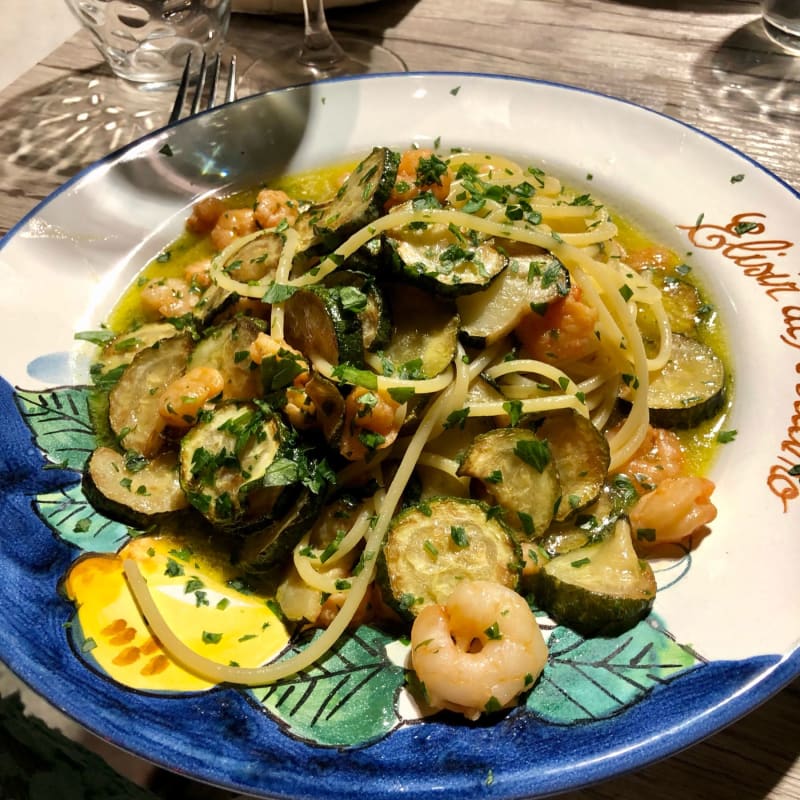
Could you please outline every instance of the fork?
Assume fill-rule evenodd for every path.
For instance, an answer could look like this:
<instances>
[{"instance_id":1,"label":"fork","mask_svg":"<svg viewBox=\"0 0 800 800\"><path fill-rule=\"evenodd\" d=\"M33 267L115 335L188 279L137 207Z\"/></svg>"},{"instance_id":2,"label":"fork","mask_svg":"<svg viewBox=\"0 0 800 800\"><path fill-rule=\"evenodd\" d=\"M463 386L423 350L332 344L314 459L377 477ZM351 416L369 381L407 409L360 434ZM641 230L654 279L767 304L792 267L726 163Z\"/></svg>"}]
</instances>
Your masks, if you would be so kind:
<instances>
[{"instance_id":1,"label":"fork","mask_svg":"<svg viewBox=\"0 0 800 800\"><path fill-rule=\"evenodd\" d=\"M222 69L221 57L218 53L212 63L210 70L210 86L206 94L206 83L209 76L206 55L203 54L193 97L191 101L188 116L192 116L204 108L209 110L219 104L215 102ZM191 72L192 57L190 52L187 58L173 106L169 119L169 123L173 123L181 119L188 89ZM236 99L236 55L232 54L229 61L223 103L231 102Z\"/></svg>"}]
</instances>

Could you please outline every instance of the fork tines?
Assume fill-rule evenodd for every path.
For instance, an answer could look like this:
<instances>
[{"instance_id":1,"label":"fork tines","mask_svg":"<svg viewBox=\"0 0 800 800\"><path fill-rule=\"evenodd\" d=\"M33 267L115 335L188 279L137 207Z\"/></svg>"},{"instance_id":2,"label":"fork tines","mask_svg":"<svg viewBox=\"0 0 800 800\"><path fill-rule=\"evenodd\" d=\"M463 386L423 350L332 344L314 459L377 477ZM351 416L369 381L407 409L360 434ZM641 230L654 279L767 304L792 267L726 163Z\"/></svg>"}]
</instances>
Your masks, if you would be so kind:
<instances>
[{"instance_id":1,"label":"fork tines","mask_svg":"<svg viewBox=\"0 0 800 800\"><path fill-rule=\"evenodd\" d=\"M203 53L190 106L189 116L193 115L204 109L210 109L218 105L217 96L222 69L222 59L218 53L208 69L206 55ZM192 58L190 53L187 58L169 120L170 124L180 119L183 114L183 109L190 83L192 71ZM236 54L230 56L227 78L222 103L232 102L236 97Z\"/></svg>"}]
</instances>

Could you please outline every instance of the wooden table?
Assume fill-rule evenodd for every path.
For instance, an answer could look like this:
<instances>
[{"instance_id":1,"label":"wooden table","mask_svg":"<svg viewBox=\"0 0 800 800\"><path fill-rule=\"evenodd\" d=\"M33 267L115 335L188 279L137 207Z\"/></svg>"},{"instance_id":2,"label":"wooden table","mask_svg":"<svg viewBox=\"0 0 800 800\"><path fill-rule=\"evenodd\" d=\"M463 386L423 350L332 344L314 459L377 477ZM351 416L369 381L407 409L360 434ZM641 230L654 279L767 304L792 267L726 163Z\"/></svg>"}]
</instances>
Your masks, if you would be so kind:
<instances>
[{"instance_id":1,"label":"wooden table","mask_svg":"<svg viewBox=\"0 0 800 800\"><path fill-rule=\"evenodd\" d=\"M519 75L584 87L636 102L701 128L760 162L789 184L800 189L800 62L768 42L761 31L757 3L740 0L627 0L384 0L378 3L329 12L333 32L349 32L386 44L406 61L410 70L450 70ZM66 42L0 94L0 235L66 179L113 149L164 124L173 98L169 93L144 93L114 80L83 32ZM795 682L747 717L689 750L641 771L563 796L569 800L709 798L800 800L800 682ZM234 15L228 45L239 54L240 72L279 45L283 33L299 24L298 18ZM186 782L170 789L172 798L208 796L207 791ZM120 756L112 759L117 769L135 773Z\"/></svg>"}]
</instances>

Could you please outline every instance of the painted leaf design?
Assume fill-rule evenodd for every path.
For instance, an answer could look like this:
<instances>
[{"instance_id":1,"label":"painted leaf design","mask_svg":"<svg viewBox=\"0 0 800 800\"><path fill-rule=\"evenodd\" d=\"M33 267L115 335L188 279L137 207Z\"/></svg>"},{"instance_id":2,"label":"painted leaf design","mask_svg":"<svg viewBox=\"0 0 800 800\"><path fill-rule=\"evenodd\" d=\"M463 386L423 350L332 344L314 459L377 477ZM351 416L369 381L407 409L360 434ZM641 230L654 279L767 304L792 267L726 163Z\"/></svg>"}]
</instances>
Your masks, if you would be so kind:
<instances>
[{"instance_id":1,"label":"painted leaf design","mask_svg":"<svg viewBox=\"0 0 800 800\"><path fill-rule=\"evenodd\" d=\"M549 638L550 659L543 674L527 701L527 708L542 720L556 724L566 725L606 718L637 702L652 689L699 663L699 659L690 649L675 642L652 615L621 637L585 639L566 628L557 626Z\"/></svg>"},{"instance_id":2,"label":"painted leaf design","mask_svg":"<svg viewBox=\"0 0 800 800\"><path fill-rule=\"evenodd\" d=\"M385 735L400 723L396 708L396 698L404 683L404 671L387 658L385 648L393 639L375 628L364 626L342 639L326 658L307 670L270 686L255 691L256 697L293 736L322 745L333 746L357 746L375 740Z\"/></svg>"},{"instance_id":3,"label":"painted leaf design","mask_svg":"<svg viewBox=\"0 0 800 800\"><path fill-rule=\"evenodd\" d=\"M17 402L23 417L33 434L36 444L47 456L52 463L74 470L82 470L89 456L97 444L90 411L91 391L88 387L62 387L56 389L41 391L16 390Z\"/></svg>"},{"instance_id":4,"label":"painted leaf design","mask_svg":"<svg viewBox=\"0 0 800 800\"><path fill-rule=\"evenodd\" d=\"M79 483L61 490L36 496L35 509L44 522L63 540L78 547L83 550L100 553L115 553L129 536L129 528L98 513L84 497Z\"/></svg>"}]
</instances>

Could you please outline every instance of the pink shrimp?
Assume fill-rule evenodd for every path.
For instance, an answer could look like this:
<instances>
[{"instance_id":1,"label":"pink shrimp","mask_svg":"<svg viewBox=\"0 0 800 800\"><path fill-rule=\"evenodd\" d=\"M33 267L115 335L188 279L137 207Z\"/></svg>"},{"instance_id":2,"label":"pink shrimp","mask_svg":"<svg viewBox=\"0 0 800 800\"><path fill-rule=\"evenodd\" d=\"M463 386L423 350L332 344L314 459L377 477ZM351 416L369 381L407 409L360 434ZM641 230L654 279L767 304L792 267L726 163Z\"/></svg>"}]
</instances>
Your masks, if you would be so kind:
<instances>
[{"instance_id":1,"label":"pink shrimp","mask_svg":"<svg viewBox=\"0 0 800 800\"><path fill-rule=\"evenodd\" d=\"M631 458L615 472L628 474L639 492L647 491L657 486L664 480L679 477L684 473L685 459L679 437L674 432L661 428L657 428L650 426L643 442Z\"/></svg>"},{"instance_id":2,"label":"pink shrimp","mask_svg":"<svg viewBox=\"0 0 800 800\"><path fill-rule=\"evenodd\" d=\"M267 189L262 189L257 196L254 213L256 222L263 228L275 228L285 220L288 225L294 225L299 213L297 203L281 190Z\"/></svg>"},{"instance_id":3,"label":"pink shrimp","mask_svg":"<svg viewBox=\"0 0 800 800\"><path fill-rule=\"evenodd\" d=\"M209 233L215 226L221 214L224 212L225 208L223 201L216 197L209 197L200 201L194 205L191 213L186 222L186 226L187 230L200 234Z\"/></svg>"},{"instance_id":4,"label":"pink shrimp","mask_svg":"<svg viewBox=\"0 0 800 800\"><path fill-rule=\"evenodd\" d=\"M207 401L223 392L225 384L224 376L216 369L209 367L196 367L170 383L166 388L161 398L159 413L168 424L180 428L188 428L195 423L200 412Z\"/></svg>"},{"instance_id":5,"label":"pink shrimp","mask_svg":"<svg viewBox=\"0 0 800 800\"><path fill-rule=\"evenodd\" d=\"M551 303L543 315L533 311L526 315L518 325L515 331L529 357L550 363L560 364L578 360L589 356L596 352L599 346L596 330L598 315L596 310L582 301L580 288L574 285L569 294Z\"/></svg>"},{"instance_id":6,"label":"pink shrimp","mask_svg":"<svg viewBox=\"0 0 800 800\"><path fill-rule=\"evenodd\" d=\"M228 209L221 213L210 233L212 243L217 250L222 250L236 239L255 232L258 228L255 217L255 212L249 208Z\"/></svg>"},{"instance_id":7,"label":"pink shrimp","mask_svg":"<svg viewBox=\"0 0 800 800\"><path fill-rule=\"evenodd\" d=\"M412 199L423 192L431 192L440 202L444 202L448 195L452 181L452 173L443 166L445 162L438 158L432 150L415 148L403 152L398 168L397 179L386 205L387 210L394 206Z\"/></svg>"},{"instance_id":8,"label":"pink shrimp","mask_svg":"<svg viewBox=\"0 0 800 800\"><path fill-rule=\"evenodd\" d=\"M660 544L680 541L714 520L718 511L710 499L716 485L706 478L690 476L680 476L665 479L652 491L642 496L631 509L629 517L635 540L639 544Z\"/></svg>"},{"instance_id":9,"label":"pink shrimp","mask_svg":"<svg viewBox=\"0 0 800 800\"><path fill-rule=\"evenodd\" d=\"M188 282L180 278L166 278L151 280L141 288L140 299L144 310L158 316L166 318L173 318L180 317L192 310L199 300L199 292Z\"/></svg>"},{"instance_id":10,"label":"pink shrimp","mask_svg":"<svg viewBox=\"0 0 800 800\"><path fill-rule=\"evenodd\" d=\"M344 428L339 450L346 459L354 461L366 458L371 449L382 449L391 445L399 433L404 417L401 404L396 401L384 390L371 391L362 387L357 387L348 396L345 402ZM375 444L371 447L365 445L364 433L376 434Z\"/></svg>"}]
</instances>

